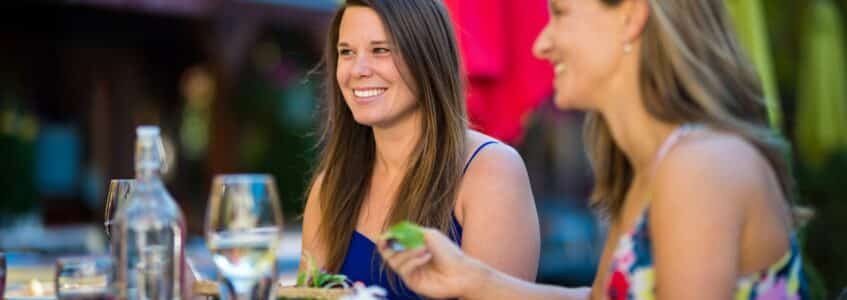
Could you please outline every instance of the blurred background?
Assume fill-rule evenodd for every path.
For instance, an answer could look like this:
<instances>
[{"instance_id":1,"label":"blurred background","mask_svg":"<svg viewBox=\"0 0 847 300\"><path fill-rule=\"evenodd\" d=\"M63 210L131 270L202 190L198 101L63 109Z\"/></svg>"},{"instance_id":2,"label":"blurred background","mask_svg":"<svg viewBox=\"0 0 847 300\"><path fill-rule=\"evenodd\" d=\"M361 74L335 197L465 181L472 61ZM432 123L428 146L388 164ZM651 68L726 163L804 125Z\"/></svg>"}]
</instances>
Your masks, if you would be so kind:
<instances>
[{"instance_id":1,"label":"blurred background","mask_svg":"<svg viewBox=\"0 0 847 300\"><path fill-rule=\"evenodd\" d=\"M314 160L323 74L319 68L328 22L339 2L335 0L88 0L32 1L20 0L0 3L0 134L0 251L11 252L10 267L34 257L58 253L106 251L102 227L105 194L110 178L133 178L134 127L143 123L161 126L171 167L165 179L169 190L184 211L194 247L202 247L202 225L212 176L219 173L261 172L275 175L289 231L297 237L306 186ZM481 0L445 0L458 31L469 85L468 109L475 127L518 148L528 167L542 224L542 258L539 281L568 285L590 284L606 229L586 204L592 181L581 139L582 114L556 110L552 104L551 67L531 57L530 46L547 19L547 1ZM816 299L835 299L847 285L847 134L847 84L844 17L846 0L726 0L740 37L763 78L773 126L792 142L797 204L811 207L816 213L800 232ZM298 255L297 241L285 251Z\"/></svg>"}]
</instances>

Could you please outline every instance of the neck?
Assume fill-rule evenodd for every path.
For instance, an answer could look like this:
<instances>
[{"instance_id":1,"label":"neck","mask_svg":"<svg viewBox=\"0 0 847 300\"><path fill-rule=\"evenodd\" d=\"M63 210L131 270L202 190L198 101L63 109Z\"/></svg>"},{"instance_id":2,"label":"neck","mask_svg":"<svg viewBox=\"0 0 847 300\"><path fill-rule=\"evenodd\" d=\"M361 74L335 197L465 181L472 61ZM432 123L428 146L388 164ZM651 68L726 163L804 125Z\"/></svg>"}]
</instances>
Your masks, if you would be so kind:
<instances>
[{"instance_id":1,"label":"neck","mask_svg":"<svg viewBox=\"0 0 847 300\"><path fill-rule=\"evenodd\" d=\"M639 101L634 99L626 100L617 98L629 103L638 101L638 107L626 108L633 105L622 105L601 113L608 124L614 142L621 150L632 165L636 176L640 175L650 168L662 144L678 125L667 123L658 120L649 115Z\"/></svg>"},{"instance_id":2,"label":"neck","mask_svg":"<svg viewBox=\"0 0 847 300\"><path fill-rule=\"evenodd\" d=\"M619 80L612 81L611 87L603 90L610 91L601 97L604 99L616 99L600 108L600 113L607 123L615 144L619 147L632 165L637 178L650 168L662 144L678 125L661 121L648 114L639 84L637 66L634 60L630 60L623 65Z\"/></svg>"},{"instance_id":3,"label":"neck","mask_svg":"<svg viewBox=\"0 0 847 300\"><path fill-rule=\"evenodd\" d=\"M413 113L410 117L387 127L372 127L374 137L376 154L374 170L386 174L398 174L405 171L409 163L409 159L419 140L421 135L421 119L419 113Z\"/></svg>"}]
</instances>

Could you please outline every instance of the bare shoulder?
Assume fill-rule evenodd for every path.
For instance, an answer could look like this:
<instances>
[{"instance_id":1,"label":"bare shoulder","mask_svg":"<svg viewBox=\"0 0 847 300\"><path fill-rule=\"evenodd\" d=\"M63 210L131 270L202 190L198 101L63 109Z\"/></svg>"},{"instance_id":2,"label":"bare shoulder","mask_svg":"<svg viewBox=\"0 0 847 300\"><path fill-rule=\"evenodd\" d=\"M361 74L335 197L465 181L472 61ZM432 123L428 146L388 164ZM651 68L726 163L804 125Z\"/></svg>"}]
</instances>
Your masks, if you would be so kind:
<instances>
[{"instance_id":1,"label":"bare shoulder","mask_svg":"<svg viewBox=\"0 0 847 300\"><path fill-rule=\"evenodd\" d=\"M762 199L766 193L766 189L770 188L769 180L773 178L772 171L763 155L749 142L738 136L722 132L704 130L690 135L679 141L656 166L652 189L655 194L653 201L668 202L674 206L697 207L703 209L716 206L725 206L740 208L752 199ZM693 198L704 198L703 201L691 201Z\"/></svg>"},{"instance_id":2,"label":"bare shoulder","mask_svg":"<svg viewBox=\"0 0 847 300\"><path fill-rule=\"evenodd\" d=\"M533 197L528 178L521 156L511 147L504 143L497 143L488 145L477 153L469 165L461 181L458 194L456 216L463 230L461 247L465 253L501 271L524 280L534 281L537 268L540 239L538 220ZM469 159L478 146L495 139L473 132L469 137L471 141L467 155ZM503 241L520 241L509 247L491 247L492 243Z\"/></svg>"},{"instance_id":3,"label":"bare shoulder","mask_svg":"<svg viewBox=\"0 0 847 300\"><path fill-rule=\"evenodd\" d=\"M468 167L464 177L468 179L487 174L489 172L493 171L515 173L513 172L525 173L525 168L523 160L519 153L511 146L494 138L478 132L471 130L468 135L469 145L465 161ZM496 141L497 143L488 145L481 149L477 153L476 151L480 146L490 141ZM476 157L472 156L476 152Z\"/></svg>"},{"instance_id":4,"label":"bare shoulder","mask_svg":"<svg viewBox=\"0 0 847 300\"><path fill-rule=\"evenodd\" d=\"M475 156L472 156L479 146L489 141L498 141L491 137L472 131L469 135L469 145L466 157L467 169L462 178L457 205L457 213L463 212L465 207L481 205L487 207L493 205L503 206L501 202L517 201L526 198L525 194L529 193L531 199L531 194L528 176L522 157L514 148L503 142L488 145L477 152Z\"/></svg>"},{"instance_id":5,"label":"bare shoulder","mask_svg":"<svg viewBox=\"0 0 847 300\"><path fill-rule=\"evenodd\" d=\"M656 273L656 285L669 287L659 292L660 296L673 299L686 299L695 296L703 298L728 298L735 287L735 281L746 268L770 265L770 254L762 249L784 249L774 241L783 227L773 217L776 210L771 210L762 204L777 204L780 194L779 187L763 154L750 142L736 135L709 130L701 130L684 137L674 146L658 164L650 188L649 218ZM757 222L770 229L749 236L749 228ZM750 236L766 238L758 240L749 240ZM753 261L751 257L762 259L764 263ZM760 248L749 248L749 244Z\"/></svg>"}]
</instances>

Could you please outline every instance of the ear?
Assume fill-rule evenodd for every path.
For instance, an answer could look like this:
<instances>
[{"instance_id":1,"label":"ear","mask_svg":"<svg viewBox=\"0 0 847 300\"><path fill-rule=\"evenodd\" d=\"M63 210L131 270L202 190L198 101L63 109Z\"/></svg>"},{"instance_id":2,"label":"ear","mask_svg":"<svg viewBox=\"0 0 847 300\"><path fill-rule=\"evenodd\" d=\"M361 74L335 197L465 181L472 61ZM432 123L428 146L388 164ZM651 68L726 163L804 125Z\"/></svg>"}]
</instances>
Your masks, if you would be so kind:
<instances>
[{"instance_id":1,"label":"ear","mask_svg":"<svg viewBox=\"0 0 847 300\"><path fill-rule=\"evenodd\" d=\"M624 19L624 29L623 34L624 42L633 42L639 39L643 31L650 16L650 5L649 0L626 0L624 5L622 7L622 11Z\"/></svg>"}]
</instances>

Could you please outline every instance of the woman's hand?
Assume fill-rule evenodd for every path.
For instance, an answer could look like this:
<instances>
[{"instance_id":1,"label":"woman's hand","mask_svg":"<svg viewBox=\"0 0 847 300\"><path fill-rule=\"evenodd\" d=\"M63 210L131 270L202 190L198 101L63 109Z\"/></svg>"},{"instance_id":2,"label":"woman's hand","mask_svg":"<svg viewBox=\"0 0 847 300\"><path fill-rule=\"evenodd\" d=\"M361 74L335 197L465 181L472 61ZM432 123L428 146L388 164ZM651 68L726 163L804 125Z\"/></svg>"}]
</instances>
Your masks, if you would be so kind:
<instances>
[{"instance_id":1,"label":"woman's hand","mask_svg":"<svg viewBox=\"0 0 847 300\"><path fill-rule=\"evenodd\" d=\"M399 275L407 286L417 293L433 298L460 298L467 295L480 285L485 269L481 263L465 255L453 242L440 232L434 229L424 228L425 247L399 252L392 251L387 245L385 240L378 240L378 246L380 253L389 266Z\"/></svg>"}]
</instances>

